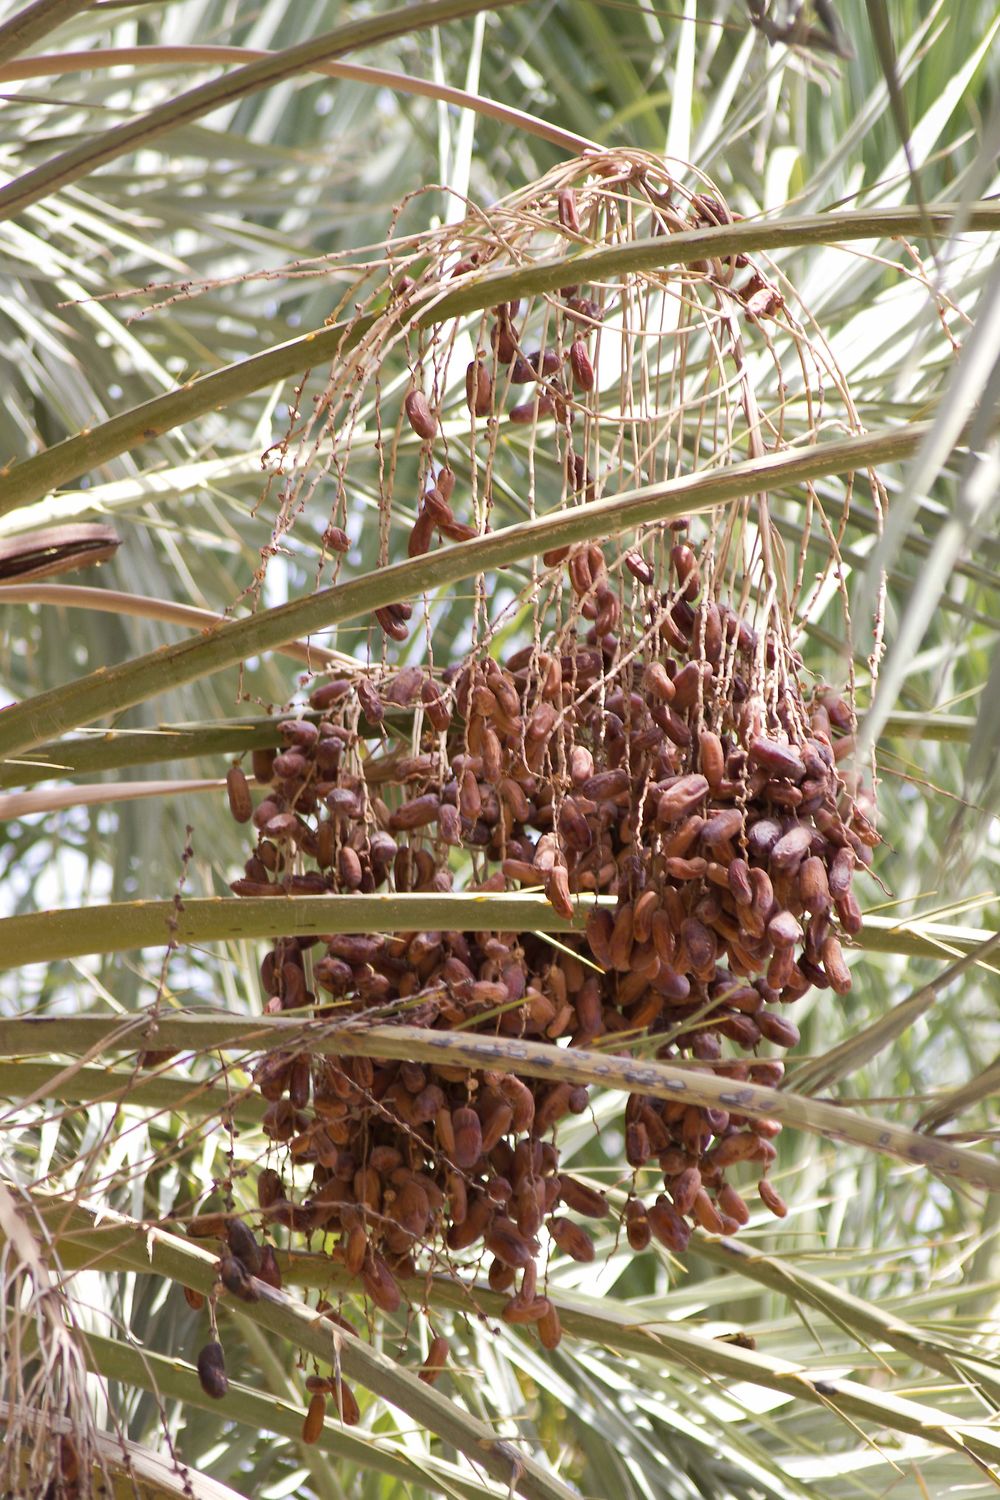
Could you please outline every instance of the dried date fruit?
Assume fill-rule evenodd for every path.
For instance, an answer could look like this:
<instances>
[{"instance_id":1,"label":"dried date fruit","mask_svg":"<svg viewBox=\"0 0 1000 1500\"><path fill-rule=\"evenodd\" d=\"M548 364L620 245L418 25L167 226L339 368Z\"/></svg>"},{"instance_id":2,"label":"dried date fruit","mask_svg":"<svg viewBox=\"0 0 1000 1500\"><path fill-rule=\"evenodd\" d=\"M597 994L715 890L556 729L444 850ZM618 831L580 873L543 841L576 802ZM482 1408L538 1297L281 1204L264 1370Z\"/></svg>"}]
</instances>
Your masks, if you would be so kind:
<instances>
[{"instance_id":1,"label":"dried date fruit","mask_svg":"<svg viewBox=\"0 0 1000 1500\"><path fill-rule=\"evenodd\" d=\"M230 812L235 821L242 824L249 822L253 812L253 805L248 782L246 776L238 766L231 766L225 775Z\"/></svg>"},{"instance_id":2,"label":"dried date fruit","mask_svg":"<svg viewBox=\"0 0 1000 1500\"><path fill-rule=\"evenodd\" d=\"M335 1381L332 1394L336 1413L343 1424L347 1426L357 1425L360 1421L361 1414L359 1404L353 1392L346 1382L339 1378Z\"/></svg>"},{"instance_id":3,"label":"dried date fruit","mask_svg":"<svg viewBox=\"0 0 1000 1500\"><path fill-rule=\"evenodd\" d=\"M252 1273L237 1256L225 1253L220 1259L218 1265L218 1275L226 1289L241 1300L251 1302L259 1300L259 1290L254 1286Z\"/></svg>"},{"instance_id":4,"label":"dried date fruit","mask_svg":"<svg viewBox=\"0 0 1000 1500\"><path fill-rule=\"evenodd\" d=\"M578 336L574 339L570 349L570 363L575 384L581 391L590 392L595 388L595 374L594 367L583 338Z\"/></svg>"},{"instance_id":5,"label":"dried date fruit","mask_svg":"<svg viewBox=\"0 0 1000 1500\"><path fill-rule=\"evenodd\" d=\"M197 1359L197 1370L200 1384L207 1395L217 1400L224 1398L228 1390L228 1380L222 1346L217 1341L211 1341L200 1350Z\"/></svg>"},{"instance_id":6,"label":"dried date fruit","mask_svg":"<svg viewBox=\"0 0 1000 1500\"><path fill-rule=\"evenodd\" d=\"M416 435L427 441L433 440L437 433L437 422L423 393L412 389L407 395L404 403L406 415L410 425Z\"/></svg>"},{"instance_id":7,"label":"dried date fruit","mask_svg":"<svg viewBox=\"0 0 1000 1500\"><path fill-rule=\"evenodd\" d=\"M311 1397L303 1422L301 1433L302 1442L310 1445L317 1442L322 1432L326 1413L326 1395L317 1390Z\"/></svg>"},{"instance_id":8,"label":"dried date fruit","mask_svg":"<svg viewBox=\"0 0 1000 1500\"><path fill-rule=\"evenodd\" d=\"M570 188L559 189L557 196L558 215L560 224L572 234L577 235L582 231L577 209L575 192Z\"/></svg>"},{"instance_id":9,"label":"dried date fruit","mask_svg":"<svg viewBox=\"0 0 1000 1500\"><path fill-rule=\"evenodd\" d=\"M547 1227L550 1235L560 1250L577 1262L590 1263L595 1259L595 1249L593 1241L587 1231L566 1217L557 1216L547 1220Z\"/></svg>"},{"instance_id":10,"label":"dried date fruit","mask_svg":"<svg viewBox=\"0 0 1000 1500\"><path fill-rule=\"evenodd\" d=\"M466 374L466 400L471 414L480 417L490 415L493 405L493 382L484 359L480 356L468 366Z\"/></svg>"},{"instance_id":11,"label":"dried date fruit","mask_svg":"<svg viewBox=\"0 0 1000 1500\"><path fill-rule=\"evenodd\" d=\"M418 1378L427 1384L433 1385L447 1367L449 1348L448 1340L444 1336L439 1335L433 1338L429 1346L427 1355L418 1373Z\"/></svg>"},{"instance_id":12,"label":"dried date fruit","mask_svg":"<svg viewBox=\"0 0 1000 1500\"><path fill-rule=\"evenodd\" d=\"M243 1264L250 1273L256 1275L259 1270L261 1262L261 1250L252 1232L240 1218L233 1218L228 1221L226 1228L226 1240L231 1251Z\"/></svg>"},{"instance_id":13,"label":"dried date fruit","mask_svg":"<svg viewBox=\"0 0 1000 1500\"><path fill-rule=\"evenodd\" d=\"M651 1233L665 1248L674 1253L683 1253L687 1248L690 1238L690 1228L671 1203L661 1195L654 1204L647 1209L647 1218Z\"/></svg>"},{"instance_id":14,"label":"dried date fruit","mask_svg":"<svg viewBox=\"0 0 1000 1500\"><path fill-rule=\"evenodd\" d=\"M788 1211L786 1204L781 1196L768 1180L764 1177L758 1185L758 1191L762 1201L769 1210L777 1217L784 1218Z\"/></svg>"},{"instance_id":15,"label":"dried date fruit","mask_svg":"<svg viewBox=\"0 0 1000 1500\"><path fill-rule=\"evenodd\" d=\"M351 543L349 536L343 528L335 525L329 525L323 533L321 540L324 547L331 551L343 554L349 552Z\"/></svg>"}]
</instances>

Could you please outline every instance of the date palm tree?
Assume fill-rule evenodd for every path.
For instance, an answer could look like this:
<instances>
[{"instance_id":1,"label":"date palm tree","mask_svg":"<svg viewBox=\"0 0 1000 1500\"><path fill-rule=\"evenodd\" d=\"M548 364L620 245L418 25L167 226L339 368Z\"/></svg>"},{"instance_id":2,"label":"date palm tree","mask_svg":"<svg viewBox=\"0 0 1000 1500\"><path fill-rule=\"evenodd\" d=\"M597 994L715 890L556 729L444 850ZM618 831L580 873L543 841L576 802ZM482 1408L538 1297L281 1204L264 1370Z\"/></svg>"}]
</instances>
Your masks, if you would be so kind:
<instances>
[{"instance_id":1,"label":"date palm tree","mask_svg":"<svg viewBox=\"0 0 1000 1500\"><path fill-rule=\"evenodd\" d=\"M270 0L0 0L4 186L0 186L0 603L3 607L0 1240L4 1494L153 1496L617 1495L725 1499L991 1494L1000 1475L996 1357L998 830L998 359L996 3L856 0L795 8L622 0L434 0L362 10ZM880 834L846 996L816 988L800 1001L780 1096L749 1090L747 1111L781 1113L771 1176L788 1216L756 1204L738 1237L697 1229L684 1250L631 1250L614 1216L597 1224L593 1260L553 1257L545 1286L563 1330L555 1349L507 1321L479 1263L435 1262L394 1312L371 1308L323 1237L273 1230L282 1287L220 1293L218 1244L184 1233L195 1215L257 1212L257 1180L271 1148L253 1068L303 1021L262 1013L261 961L274 934L516 930L553 945L575 942L593 898L557 913L543 890L468 892L473 867L452 855L453 888L404 894L232 896L252 847L225 794L229 767L282 744L278 723L320 682L383 662L449 668L479 644L504 660L564 608L570 585L542 554L612 539L615 558L687 513L724 535L766 491L780 575L798 579L793 624L803 673L856 694L858 764L876 766ZM542 443L545 413L530 404L521 437L495 422L480 457L462 441L465 363L488 356L498 305L557 295L590 252L594 277L648 276L639 329L686 339L671 472L634 473L590 504L568 503L563 449ZM668 1098L680 1075L642 1048L513 1050L459 1029L446 1061L600 1085L557 1132L562 1168L622 1206L628 1189L621 1100L636 1081ZM437 550L406 556L424 475L419 415L388 430L418 367L439 375L450 461L463 475L496 469L493 509ZM747 360L768 440L738 452L708 278L743 255L771 277ZM599 163L622 230L591 246L557 204L562 184L591 182ZM685 219L657 237L628 205L661 171L677 182ZM374 1025L335 1045L375 1058L430 1058L414 1029ZM366 758L398 769L410 731L374 712L358 721ZM353 1394L307 1421L307 1376L345 1380ZM603 418L629 431L618 386L598 369ZM200 1351L222 1344L228 1385L221 1400ZM432 629L416 630L393 609L423 597ZM352 1316L360 1339L316 1311L320 1298Z\"/></svg>"}]
</instances>

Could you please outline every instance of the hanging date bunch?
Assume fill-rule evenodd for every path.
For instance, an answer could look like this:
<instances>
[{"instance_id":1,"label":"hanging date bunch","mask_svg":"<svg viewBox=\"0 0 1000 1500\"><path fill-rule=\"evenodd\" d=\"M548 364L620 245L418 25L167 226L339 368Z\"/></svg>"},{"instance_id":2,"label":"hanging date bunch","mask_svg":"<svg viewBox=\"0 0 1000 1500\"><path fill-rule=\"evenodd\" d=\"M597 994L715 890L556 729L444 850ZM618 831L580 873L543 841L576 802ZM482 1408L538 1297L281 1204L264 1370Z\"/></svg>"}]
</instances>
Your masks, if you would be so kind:
<instances>
[{"instance_id":1,"label":"hanging date bunch","mask_svg":"<svg viewBox=\"0 0 1000 1500\"><path fill-rule=\"evenodd\" d=\"M638 531L576 543L475 581L470 648L459 663L433 660L437 602L414 598L377 610L358 671L316 687L306 711L281 723L283 747L230 772L230 806L258 835L237 895L536 888L567 918L581 895L607 897L556 947L535 933L431 931L276 940L260 971L266 1009L398 1018L412 1025L608 1047L652 1037L658 1059L687 1059L730 1079L776 1084L798 1031L788 1012L812 986L842 996L852 983L844 952L862 923L853 881L877 845L873 802L854 763L854 699L812 675L805 627L843 593L838 548L851 484L835 509L829 496L752 494L698 518L672 513ZM820 425L858 430L849 395L826 344L776 269L734 253L690 261L670 254L672 236L734 221L717 191L696 173L630 152L567 163L527 192L430 237L392 242L383 289L344 330L344 352L289 457L283 511L315 516L315 529L338 568L362 535L350 501L355 481L378 493L378 561L422 556L532 515L557 514L810 441ZM596 1251L581 1218L610 1215L609 1199L560 1170L558 1121L587 1107L586 1088L457 1067L272 1052L257 1067L267 1133L287 1154L283 1173L268 1167L258 1184L263 1225L334 1236L332 1253L379 1309L399 1306L399 1278L462 1252L488 1255L490 1285L509 1294L505 1318L536 1324L544 1344L558 1342L558 1319L536 1267L545 1247L586 1262ZM779 1217L786 1207L768 1179L778 1124L730 1111L632 1096L625 1109L624 1220L629 1244L685 1249L692 1226L731 1234L749 1219L748 1183ZM542 290L517 297L452 297L507 272L536 270ZM396 643L407 642L407 666L394 665ZM427 640L420 666L410 636Z\"/></svg>"}]
</instances>

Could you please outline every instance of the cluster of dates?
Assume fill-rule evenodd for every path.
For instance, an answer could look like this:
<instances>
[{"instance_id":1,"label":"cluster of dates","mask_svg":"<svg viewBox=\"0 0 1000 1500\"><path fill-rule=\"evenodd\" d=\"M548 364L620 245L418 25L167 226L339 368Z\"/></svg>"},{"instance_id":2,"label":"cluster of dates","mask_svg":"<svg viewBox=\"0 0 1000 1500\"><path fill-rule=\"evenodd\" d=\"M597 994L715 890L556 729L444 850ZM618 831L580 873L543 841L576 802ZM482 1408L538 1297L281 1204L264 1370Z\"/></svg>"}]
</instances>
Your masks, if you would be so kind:
<instances>
[{"instance_id":1,"label":"cluster of dates","mask_svg":"<svg viewBox=\"0 0 1000 1500\"><path fill-rule=\"evenodd\" d=\"M584 426L583 445L598 451L602 401L598 369L601 326L611 312L622 314L628 302L624 286L603 285L570 284L549 300L510 301L491 308L480 346L465 372L464 404L479 437L495 459L498 430L506 423L525 428L531 438L540 424L553 423L562 435L553 445L558 470L565 474L564 496L592 501L602 488L574 436L574 426ZM418 366L403 402L403 417L422 447L423 493L407 543L410 558L426 554L438 538L460 543L479 536L479 529L462 518L454 470L441 458L443 399L435 380ZM654 233L677 233L696 226L732 223L732 215L717 195L694 194L684 214L650 188L646 203L653 213ZM586 241L576 191L566 186L536 208L538 217L548 217L571 245ZM753 268L742 286L730 290L752 320L775 315L783 299L759 269ZM407 638L414 608L403 601L374 611L384 635L399 642ZM475 247L448 271L452 279L487 266L491 257ZM351 542L343 528L331 524L323 534L323 542L331 552L347 552ZM605 346L610 363L623 356L620 328L606 335ZM713 268L729 284L735 271L750 264L742 256ZM406 276L393 288L396 299L409 297L417 285ZM576 551L578 575L586 575L586 549ZM699 263L700 273L709 275L709 266Z\"/></svg>"},{"instance_id":2,"label":"cluster of dates","mask_svg":"<svg viewBox=\"0 0 1000 1500\"><path fill-rule=\"evenodd\" d=\"M672 548L672 590L648 590L649 625L636 649L622 656L603 553L584 545L564 559L590 633L549 651L525 647L502 664L486 657L436 679L417 667L372 680L327 682L311 696L314 715L282 723L283 750L254 754L254 775L265 791L256 808L241 769L230 770L230 806L260 835L236 894L450 890L455 849L469 856L477 889L541 886L557 910L571 916L577 892L618 898L589 912L585 940L571 933L555 947L536 934L440 931L277 939L260 972L268 1012L310 1007L321 1016L377 1011L429 1029L470 1029L586 1047L605 1037L663 1036L658 1058L690 1057L728 1079L774 1084L783 1076L780 1059L726 1055L726 1043L753 1055L762 1041L786 1049L799 1037L783 1010L814 985L845 993L851 984L840 941L861 926L852 880L877 838L862 801L837 763L853 745L849 708L829 689L806 707L796 689L793 658L775 639L761 638L727 606L705 598L693 553L681 542ZM450 1066L275 1052L260 1061L255 1079L268 1104L264 1128L313 1179L303 1199L270 1167L257 1180L262 1217L298 1232L339 1233L335 1254L378 1308L393 1311L424 1247L447 1255L484 1247L492 1288L509 1293L504 1318L534 1324L547 1347L559 1342L558 1314L537 1281L541 1233L575 1260L592 1260L595 1244L578 1218L611 1213L605 1195L561 1172L552 1127L587 1106L586 1088ZM626 1159L633 1170L656 1165L665 1189L650 1203L633 1191L625 1209L626 1238L638 1250L655 1238L674 1252L685 1249L693 1222L714 1233L735 1233L750 1209L725 1173L741 1162L757 1170L761 1200L780 1217L786 1208L767 1178L777 1122L633 1094L625 1108ZM410 752L361 759L357 731L359 708L371 726L394 714L419 714ZM764 664L768 694L750 689ZM628 564L638 579L646 566L637 554Z\"/></svg>"},{"instance_id":3,"label":"cluster of dates","mask_svg":"<svg viewBox=\"0 0 1000 1500\"><path fill-rule=\"evenodd\" d=\"M261 1300L258 1281L280 1290L283 1281L273 1246L266 1241L262 1246L249 1226L236 1214L223 1212L200 1214L187 1222L188 1232L193 1238L215 1240L219 1244L218 1283L228 1294L249 1303ZM307 1443L318 1442L330 1404L344 1425L357 1425L361 1414L357 1399L338 1368L329 1376L307 1375L304 1387L309 1398L302 1428L302 1440ZM214 1335L200 1348L195 1365L203 1391L217 1401L228 1395L229 1383L223 1346ZM447 1366L448 1341L439 1335L431 1340L425 1361L417 1374L424 1382L432 1385ZM315 1311L348 1334L357 1335L357 1329L325 1299L320 1299ZM268 1185L280 1181L272 1170L264 1169L259 1187L262 1206L269 1201ZM205 1297L185 1286L185 1298L196 1312L204 1306Z\"/></svg>"}]
</instances>

